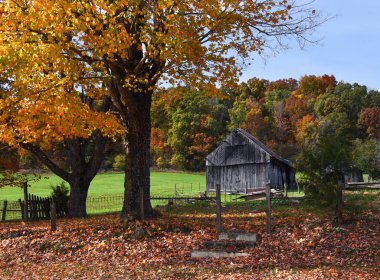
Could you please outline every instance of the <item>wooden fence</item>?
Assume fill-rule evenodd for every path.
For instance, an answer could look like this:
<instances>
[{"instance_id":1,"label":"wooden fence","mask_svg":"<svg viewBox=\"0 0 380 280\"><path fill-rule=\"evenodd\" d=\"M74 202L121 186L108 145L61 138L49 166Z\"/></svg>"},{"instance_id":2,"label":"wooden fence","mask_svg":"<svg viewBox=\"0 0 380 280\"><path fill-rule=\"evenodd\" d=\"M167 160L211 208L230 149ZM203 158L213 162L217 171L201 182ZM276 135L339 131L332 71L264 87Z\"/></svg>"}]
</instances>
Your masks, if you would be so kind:
<instances>
[{"instance_id":1,"label":"wooden fence","mask_svg":"<svg viewBox=\"0 0 380 280\"><path fill-rule=\"evenodd\" d=\"M26 214L27 215L26 219L36 220L41 219L49 219L50 217L50 198L43 198L35 195L29 194L28 195L27 201L26 203L19 200L23 215L23 219L25 219L24 215ZM24 209L25 205L27 207L26 212Z\"/></svg>"},{"instance_id":2,"label":"wooden fence","mask_svg":"<svg viewBox=\"0 0 380 280\"><path fill-rule=\"evenodd\" d=\"M5 200L0 203L1 221L9 220L13 220L20 219L27 220L50 219L50 198L43 198L32 194L28 194L26 201L19 199L17 202L13 201L12 202Z\"/></svg>"},{"instance_id":3,"label":"wooden fence","mask_svg":"<svg viewBox=\"0 0 380 280\"><path fill-rule=\"evenodd\" d=\"M345 190L372 190L370 189L379 190L380 188L380 182L354 182L352 183L347 183L345 186Z\"/></svg>"}]
</instances>

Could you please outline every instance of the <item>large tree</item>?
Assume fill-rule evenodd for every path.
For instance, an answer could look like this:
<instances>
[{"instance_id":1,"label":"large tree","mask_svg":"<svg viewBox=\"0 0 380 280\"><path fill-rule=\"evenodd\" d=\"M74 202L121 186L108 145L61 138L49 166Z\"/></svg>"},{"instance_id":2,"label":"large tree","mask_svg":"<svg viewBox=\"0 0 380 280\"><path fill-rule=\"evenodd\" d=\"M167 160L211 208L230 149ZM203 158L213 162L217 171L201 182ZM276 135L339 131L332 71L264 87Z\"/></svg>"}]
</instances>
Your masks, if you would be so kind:
<instances>
[{"instance_id":1,"label":"large tree","mask_svg":"<svg viewBox=\"0 0 380 280\"><path fill-rule=\"evenodd\" d=\"M97 173L104 157L106 147L110 140L107 135L115 135L120 127L116 118L107 116L112 105L109 97L94 98L85 93L83 89L77 90L70 88L58 97L32 95L27 91L15 86L16 82L13 78L12 71L7 71L8 77L3 77L0 81L0 141L7 143L6 147L13 150L26 151L34 158L46 166L54 173L70 184L70 195L68 216L73 217L86 217L86 200L90 183ZM12 161L6 160L1 162L7 168L3 174L2 180L4 184L13 185L21 180L27 180L28 178L17 173L15 168L8 168L15 166L17 157L13 156ZM111 132L112 127L115 131Z\"/></svg>"},{"instance_id":2,"label":"large tree","mask_svg":"<svg viewBox=\"0 0 380 280\"><path fill-rule=\"evenodd\" d=\"M248 64L250 55L270 48L275 51L286 46L287 39L295 38L302 44L310 41L310 34L323 20L313 8L301 2L281 0L247 0L243 1L223 0L150 0L110 1L96 0L90 1L54 0L8 0L0 3L1 54L7 58L6 66L15 68L15 85L28 89L31 95L48 95L53 92L59 97L60 88L70 87L87 89L94 85L104 84L107 88L106 93L100 90L96 93L109 94L125 129L126 164L125 197L122 218L136 218L141 214L139 196L143 193L145 197L144 209L146 218L153 213L149 199L150 189L150 174L149 170L150 156L150 110L153 91L160 81L177 84L192 83L208 89L211 95L215 93L215 87L235 83L242 67Z\"/></svg>"}]
</instances>

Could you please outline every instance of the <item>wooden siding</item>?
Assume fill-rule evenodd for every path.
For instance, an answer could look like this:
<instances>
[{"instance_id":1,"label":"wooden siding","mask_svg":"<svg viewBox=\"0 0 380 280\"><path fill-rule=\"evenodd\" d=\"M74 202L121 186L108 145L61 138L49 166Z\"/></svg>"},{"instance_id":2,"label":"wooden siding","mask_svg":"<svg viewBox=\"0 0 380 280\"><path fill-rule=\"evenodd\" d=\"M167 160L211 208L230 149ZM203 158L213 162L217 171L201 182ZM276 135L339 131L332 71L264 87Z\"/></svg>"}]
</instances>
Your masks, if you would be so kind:
<instances>
[{"instance_id":1,"label":"wooden siding","mask_svg":"<svg viewBox=\"0 0 380 280\"><path fill-rule=\"evenodd\" d=\"M270 159L270 155L260 147L253 142L239 134L232 133L215 151L208 156L206 162L206 166L212 165L213 166L224 166L241 164L258 163L268 163Z\"/></svg>"},{"instance_id":2,"label":"wooden siding","mask_svg":"<svg viewBox=\"0 0 380 280\"><path fill-rule=\"evenodd\" d=\"M352 169L354 170L347 171L344 176L345 181L346 183L357 182L364 182L363 174L360 170Z\"/></svg>"},{"instance_id":3,"label":"wooden siding","mask_svg":"<svg viewBox=\"0 0 380 280\"><path fill-rule=\"evenodd\" d=\"M207 191L215 191L216 184L220 184L222 192L244 193L252 191L259 188L264 188L265 184L268 180L268 172L269 164L238 164L240 165L220 166L207 166Z\"/></svg>"},{"instance_id":4,"label":"wooden siding","mask_svg":"<svg viewBox=\"0 0 380 280\"><path fill-rule=\"evenodd\" d=\"M206 181L207 191L215 191L216 184L220 184L222 192L243 193L250 192L263 187L270 180L273 188L279 189L283 189L285 184L289 186L295 183L295 172L293 167L285 160L278 156L253 137L245 132L243 134L240 130L236 130L227 137L227 139L206 158Z\"/></svg>"}]
</instances>

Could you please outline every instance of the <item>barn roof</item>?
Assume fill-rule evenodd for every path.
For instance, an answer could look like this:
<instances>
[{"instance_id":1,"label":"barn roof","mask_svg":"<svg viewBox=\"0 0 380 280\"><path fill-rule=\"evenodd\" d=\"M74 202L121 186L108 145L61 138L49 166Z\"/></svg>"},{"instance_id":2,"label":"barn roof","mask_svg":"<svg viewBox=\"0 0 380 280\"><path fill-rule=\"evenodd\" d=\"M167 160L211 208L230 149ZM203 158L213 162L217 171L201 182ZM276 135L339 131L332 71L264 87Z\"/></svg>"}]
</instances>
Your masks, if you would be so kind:
<instances>
[{"instance_id":1,"label":"barn roof","mask_svg":"<svg viewBox=\"0 0 380 280\"><path fill-rule=\"evenodd\" d=\"M238 133L249 140L253 142L266 152L272 157L285 164L291 167L291 168L295 168L294 167L291 162L291 161L288 160L283 158L273 151L266 146L260 141L252 135L244 130L240 128L235 128L231 133L231 134L236 133L234 134ZM210 161L210 159L216 150L220 148L220 146L218 146L215 150L206 157L207 158L205 159Z\"/></svg>"}]
</instances>

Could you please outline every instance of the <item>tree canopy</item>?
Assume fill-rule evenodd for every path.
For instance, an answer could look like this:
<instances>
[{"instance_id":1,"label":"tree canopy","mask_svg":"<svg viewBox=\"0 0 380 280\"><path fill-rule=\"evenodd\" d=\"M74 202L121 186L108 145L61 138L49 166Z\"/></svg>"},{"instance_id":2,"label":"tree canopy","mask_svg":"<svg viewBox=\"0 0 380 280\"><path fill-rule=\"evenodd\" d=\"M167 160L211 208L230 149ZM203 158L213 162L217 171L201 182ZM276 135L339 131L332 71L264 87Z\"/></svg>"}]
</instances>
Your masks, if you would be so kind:
<instances>
[{"instance_id":1,"label":"tree canopy","mask_svg":"<svg viewBox=\"0 0 380 280\"><path fill-rule=\"evenodd\" d=\"M124 216L138 217L140 212L139 194L143 192L149 202L150 183L149 178L150 152L150 110L153 91L160 82L178 85L190 85L206 89L209 94L217 95L217 87L235 84L242 68L250 62L250 55L270 49L276 51L285 47L288 39L297 39L301 45L311 41L311 33L324 20L312 6L297 1L277 0L246 1L192 0L185 1L159 0L105 1L38 0L28 1L11 0L0 2L1 75L8 78L18 95L27 95L23 106L41 102L44 111L54 102L61 100L65 105L56 106L56 116L69 112L74 115L71 121L87 122L90 128L95 124L107 133L110 129L109 118L103 118L88 112L82 105L78 107L78 91L83 91L93 99L108 94L113 101L113 107L125 130L126 167ZM150 203L144 203L144 208L147 216L152 214ZM87 133L82 129L71 129L72 133ZM33 137L48 133L43 130ZM29 126L20 126L25 130ZM39 105L35 110L42 110ZM74 116L77 111L81 116ZM66 130L64 125L59 127Z\"/></svg>"}]
</instances>

